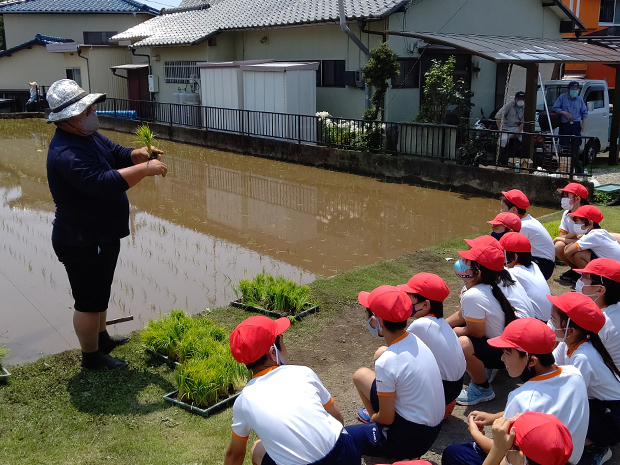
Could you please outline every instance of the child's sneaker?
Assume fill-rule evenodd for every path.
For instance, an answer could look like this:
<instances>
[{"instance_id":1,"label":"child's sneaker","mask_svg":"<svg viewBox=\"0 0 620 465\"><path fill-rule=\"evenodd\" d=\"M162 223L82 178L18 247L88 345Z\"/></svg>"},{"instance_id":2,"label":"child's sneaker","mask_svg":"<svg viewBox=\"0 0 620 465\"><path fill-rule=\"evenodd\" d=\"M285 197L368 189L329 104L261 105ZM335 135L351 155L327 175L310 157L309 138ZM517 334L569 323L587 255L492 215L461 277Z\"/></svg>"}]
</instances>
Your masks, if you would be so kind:
<instances>
[{"instance_id":1,"label":"child's sneaker","mask_svg":"<svg viewBox=\"0 0 620 465\"><path fill-rule=\"evenodd\" d=\"M578 465L601 465L606 462L610 460L612 453L609 447L598 446L594 444L585 447L581 458Z\"/></svg>"},{"instance_id":2,"label":"child's sneaker","mask_svg":"<svg viewBox=\"0 0 620 465\"><path fill-rule=\"evenodd\" d=\"M456 402L459 405L465 405L467 406L489 401L495 399L495 394L493 390L490 386L486 389L479 386L472 382L468 386L462 390L459 396L457 397Z\"/></svg>"},{"instance_id":3,"label":"child's sneaker","mask_svg":"<svg viewBox=\"0 0 620 465\"><path fill-rule=\"evenodd\" d=\"M446 406L444 416L444 420L445 420L450 417L453 411L456 404L456 399Z\"/></svg>"}]
</instances>

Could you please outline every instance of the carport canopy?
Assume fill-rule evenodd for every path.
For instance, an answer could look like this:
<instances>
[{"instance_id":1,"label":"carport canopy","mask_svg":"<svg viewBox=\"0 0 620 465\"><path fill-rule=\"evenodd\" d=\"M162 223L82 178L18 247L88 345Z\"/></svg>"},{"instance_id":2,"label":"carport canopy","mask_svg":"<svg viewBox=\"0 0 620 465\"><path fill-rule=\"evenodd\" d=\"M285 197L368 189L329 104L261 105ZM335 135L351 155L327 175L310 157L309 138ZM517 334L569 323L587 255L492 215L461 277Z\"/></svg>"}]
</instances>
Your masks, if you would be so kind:
<instances>
[{"instance_id":1,"label":"carport canopy","mask_svg":"<svg viewBox=\"0 0 620 465\"><path fill-rule=\"evenodd\" d=\"M615 88L620 90L620 52L612 49L597 45L571 40L502 36L489 36L473 34L440 33L430 32L410 32L388 31L386 35L400 36L420 39L429 44L448 46L497 63L509 63L521 66L526 68L526 101L524 118L528 123L525 128L525 132L533 132L535 118L538 75L538 64L543 63L600 63L616 68L616 77ZM618 137L620 133L620 111L614 111L612 121L609 160L609 164L618 164ZM620 109L620 92L614 92L614 109ZM532 145L529 149L534 150Z\"/></svg>"}]
</instances>

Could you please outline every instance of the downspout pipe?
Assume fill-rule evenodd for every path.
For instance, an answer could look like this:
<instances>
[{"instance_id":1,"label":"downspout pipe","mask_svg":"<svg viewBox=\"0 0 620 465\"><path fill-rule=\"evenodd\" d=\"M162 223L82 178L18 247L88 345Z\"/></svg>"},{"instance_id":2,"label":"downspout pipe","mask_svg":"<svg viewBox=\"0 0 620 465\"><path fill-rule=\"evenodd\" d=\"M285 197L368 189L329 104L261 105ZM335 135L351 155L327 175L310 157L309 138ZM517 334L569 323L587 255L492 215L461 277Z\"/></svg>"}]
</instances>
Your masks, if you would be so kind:
<instances>
[{"instance_id":1,"label":"downspout pipe","mask_svg":"<svg viewBox=\"0 0 620 465\"><path fill-rule=\"evenodd\" d=\"M340 27L345 33L358 47L365 55L368 60L369 57L369 50L361 41L350 29L347 24L344 5L344 0L338 0L339 12L339 19ZM365 83L365 107L367 110L370 106L370 89L367 83Z\"/></svg>"},{"instance_id":2,"label":"downspout pipe","mask_svg":"<svg viewBox=\"0 0 620 465\"><path fill-rule=\"evenodd\" d=\"M148 63L149 75L153 74L152 73L151 64L151 59L150 55L144 54L137 54L134 46L130 46L129 49L130 49L133 56L143 57L147 57ZM153 93L149 92L149 95L150 101L153 101Z\"/></svg>"},{"instance_id":3,"label":"downspout pipe","mask_svg":"<svg viewBox=\"0 0 620 465\"><path fill-rule=\"evenodd\" d=\"M91 85L91 80L89 64L89 60L88 58L81 55L82 49L78 47L77 53L79 57L86 60L87 62L88 83L89 88L88 92L90 93L92 92Z\"/></svg>"}]
</instances>

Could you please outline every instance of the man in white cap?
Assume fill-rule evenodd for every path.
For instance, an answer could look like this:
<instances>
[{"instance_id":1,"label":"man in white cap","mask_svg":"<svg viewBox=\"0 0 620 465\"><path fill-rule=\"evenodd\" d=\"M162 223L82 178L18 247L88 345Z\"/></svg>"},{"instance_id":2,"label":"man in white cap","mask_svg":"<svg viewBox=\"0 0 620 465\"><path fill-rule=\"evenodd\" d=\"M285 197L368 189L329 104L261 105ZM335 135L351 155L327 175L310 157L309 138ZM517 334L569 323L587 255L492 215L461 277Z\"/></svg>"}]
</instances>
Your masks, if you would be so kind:
<instances>
[{"instance_id":1,"label":"man in white cap","mask_svg":"<svg viewBox=\"0 0 620 465\"><path fill-rule=\"evenodd\" d=\"M109 356L109 352L119 345L127 342L129 338L111 337L106 330L106 315L113 277L120 248L120 239L129 235L129 206L126 191L147 176L167 175L166 165L156 159L150 160L146 147L135 150L118 145L97 132L99 125L95 104L105 100L105 94L87 93L74 80L64 79L52 83L46 96L51 110L47 123L56 123L57 129L48 149L47 166L48 183L56 208L52 234L52 243L57 256L66 268L75 302L73 318L74 328L82 350L82 367L93 370L122 368L127 365L127 361ZM157 154L163 153L154 149Z\"/></svg>"}]
</instances>

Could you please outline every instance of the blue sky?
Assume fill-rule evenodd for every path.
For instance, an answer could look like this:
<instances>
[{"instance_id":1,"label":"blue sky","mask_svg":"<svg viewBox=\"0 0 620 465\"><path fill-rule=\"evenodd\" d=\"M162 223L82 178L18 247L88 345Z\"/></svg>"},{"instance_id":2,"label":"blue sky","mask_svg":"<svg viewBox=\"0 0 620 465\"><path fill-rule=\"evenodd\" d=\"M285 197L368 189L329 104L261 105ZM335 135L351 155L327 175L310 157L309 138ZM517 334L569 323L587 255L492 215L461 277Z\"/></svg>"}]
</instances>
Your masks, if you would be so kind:
<instances>
[{"instance_id":1,"label":"blue sky","mask_svg":"<svg viewBox=\"0 0 620 465\"><path fill-rule=\"evenodd\" d=\"M182 0L136 0L140 2L147 4L157 9L175 7L173 6L178 6L181 1Z\"/></svg>"}]
</instances>

